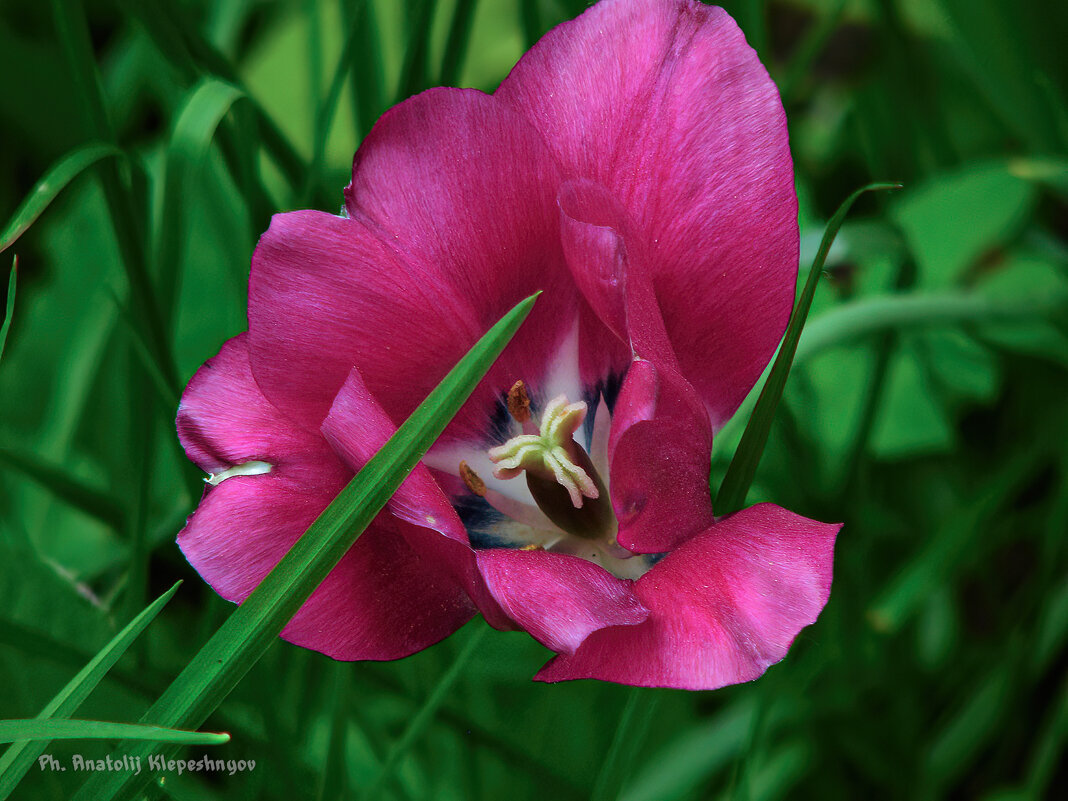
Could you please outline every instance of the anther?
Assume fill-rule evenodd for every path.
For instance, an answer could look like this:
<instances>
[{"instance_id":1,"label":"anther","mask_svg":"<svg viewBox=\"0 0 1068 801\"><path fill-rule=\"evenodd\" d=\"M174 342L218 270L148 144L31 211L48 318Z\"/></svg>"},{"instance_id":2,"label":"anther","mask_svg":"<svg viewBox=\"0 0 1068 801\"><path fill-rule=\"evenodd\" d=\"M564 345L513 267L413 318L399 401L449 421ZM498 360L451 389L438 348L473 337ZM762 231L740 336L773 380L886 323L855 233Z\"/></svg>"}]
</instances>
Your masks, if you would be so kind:
<instances>
[{"instance_id":1,"label":"anther","mask_svg":"<svg viewBox=\"0 0 1068 801\"><path fill-rule=\"evenodd\" d=\"M510 389L507 396L507 405L510 415L519 423L525 423L531 419L530 406L530 399L523 381L518 379Z\"/></svg>"},{"instance_id":2,"label":"anther","mask_svg":"<svg viewBox=\"0 0 1068 801\"><path fill-rule=\"evenodd\" d=\"M459 475L469 490L473 493L481 497L486 496L486 486L483 480L477 474L474 470L469 467L465 461L459 462Z\"/></svg>"}]
</instances>

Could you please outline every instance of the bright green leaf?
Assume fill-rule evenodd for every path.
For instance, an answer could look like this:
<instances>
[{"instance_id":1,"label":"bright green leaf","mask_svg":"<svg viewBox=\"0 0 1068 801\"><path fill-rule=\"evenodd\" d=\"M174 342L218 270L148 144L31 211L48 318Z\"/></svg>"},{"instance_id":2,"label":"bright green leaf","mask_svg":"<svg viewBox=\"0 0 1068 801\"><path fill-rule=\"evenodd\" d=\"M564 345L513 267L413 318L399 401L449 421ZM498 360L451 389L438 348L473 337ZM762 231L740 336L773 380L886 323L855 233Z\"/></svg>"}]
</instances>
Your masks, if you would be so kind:
<instances>
[{"instance_id":1,"label":"bright green leaf","mask_svg":"<svg viewBox=\"0 0 1068 801\"><path fill-rule=\"evenodd\" d=\"M117 739L172 743L180 745L221 745L230 741L230 735L226 733L197 732L142 725L88 720L53 720L26 719L22 720L0 720L0 743L27 740L88 739Z\"/></svg>"},{"instance_id":2,"label":"bright green leaf","mask_svg":"<svg viewBox=\"0 0 1068 801\"><path fill-rule=\"evenodd\" d=\"M788 377L822 269L834 239L854 202L865 192L897 188L897 184L871 184L856 191L845 200L829 221L807 281L790 317L789 323L777 356L744 433L715 499L717 514L726 514L739 510L744 503L769 435L774 417Z\"/></svg>"}]
</instances>

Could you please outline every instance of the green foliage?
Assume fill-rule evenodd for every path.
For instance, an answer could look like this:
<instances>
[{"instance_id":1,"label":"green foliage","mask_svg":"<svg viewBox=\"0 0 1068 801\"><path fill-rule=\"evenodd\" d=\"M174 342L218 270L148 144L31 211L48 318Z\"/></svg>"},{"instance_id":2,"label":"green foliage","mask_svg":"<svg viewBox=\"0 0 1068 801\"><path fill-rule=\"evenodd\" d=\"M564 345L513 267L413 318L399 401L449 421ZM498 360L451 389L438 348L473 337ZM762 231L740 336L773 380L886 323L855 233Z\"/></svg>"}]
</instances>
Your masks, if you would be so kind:
<instances>
[{"instance_id":1,"label":"green foliage","mask_svg":"<svg viewBox=\"0 0 1068 801\"><path fill-rule=\"evenodd\" d=\"M67 717L77 709L136 639L156 617L180 586L180 581L144 610L108 643L45 707L36 718L39 722L54 723ZM0 798L7 798L47 745L47 740L32 741L16 741L0 758ZM79 731L86 732L88 722L81 722L81 726L73 729L69 736L77 737ZM109 736L89 728L89 737ZM0 721L1 725L11 721Z\"/></svg>"},{"instance_id":2,"label":"green foliage","mask_svg":"<svg viewBox=\"0 0 1068 801\"><path fill-rule=\"evenodd\" d=\"M0 720L0 743L68 739L144 740L182 745L220 745L229 742L230 737L227 733L193 732L142 725L83 720Z\"/></svg>"},{"instance_id":3,"label":"green foliage","mask_svg":"<svg viewBox=\"0 0 1068 801\"><path fill-rule=\"evenodd\" d=\"M18 240L19 271L8 278L0 355L0 717L129 721L231 732L209 755L258 762L251 773L171 775L143 789L147 796L183 799L591 799L1049 799L1066 786L1068 617L1068 159L1068 8L1065 4L900 0L725 1L783 89L801 201L802 267L809 267L841 199L870 181L901 180L904 189L860 198L829 249L789 375L775 373L776 411L755 392L715 440L712 485L721 488L735 458L750 460L729 504L770 500L814 518L842 521L831 602L817 623L802 633L787 659L757 682L712 693L637 690L585 681L547 687L528 680L550 654L525 635L494 632L479 620L444 642L401 662L341 664L274 640L283 608L228 606L186 564L173 542L203 485L174 441L174 398L191 373L244 325L248 259L272 212L304 206L337 211L356 145L388 105L438 82L492 90L533 38L586 5L585 0L382 0L35 3L0 4L1 249ZM25 741L14 746L28 769L13 798L71 798L86 776L39 770ZM44 749L61 760L118 753L107 740L56 741ZM147 599L184 578L183 590L141 635ZM766 447L737 450L749 421L766 428ZM130 753L167 750L147 741Z\"/></svg>"}]
</instances>

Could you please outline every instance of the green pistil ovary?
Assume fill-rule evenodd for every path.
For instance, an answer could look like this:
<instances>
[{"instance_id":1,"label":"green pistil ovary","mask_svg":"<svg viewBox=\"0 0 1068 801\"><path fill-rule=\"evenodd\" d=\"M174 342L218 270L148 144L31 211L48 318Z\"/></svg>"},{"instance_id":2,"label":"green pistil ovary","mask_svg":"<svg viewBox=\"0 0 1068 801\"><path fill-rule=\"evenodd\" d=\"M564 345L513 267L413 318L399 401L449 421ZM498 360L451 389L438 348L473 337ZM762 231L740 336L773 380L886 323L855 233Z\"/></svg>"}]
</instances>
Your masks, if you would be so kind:
<instances>
[{"instance_id":1,"label":"green pistil ovary","mask_svg":"<svg viewBox=\"0 0 1068 801\"><path fill-rule=\"evenodd\" d=\"M512 438L502 445L489 450L488 456L495 465L494 474L497 478L506 479L517 477L525 471L554 480L566 489L575 508L581 510L585 498L598 499L599 491L591 476L575 462L574 453L579 447L572 437L582 424L587 414L586 402L569 403L563 394L549 402L544 410L538 434L524 434Z\"/></svg>"}]
</instances>

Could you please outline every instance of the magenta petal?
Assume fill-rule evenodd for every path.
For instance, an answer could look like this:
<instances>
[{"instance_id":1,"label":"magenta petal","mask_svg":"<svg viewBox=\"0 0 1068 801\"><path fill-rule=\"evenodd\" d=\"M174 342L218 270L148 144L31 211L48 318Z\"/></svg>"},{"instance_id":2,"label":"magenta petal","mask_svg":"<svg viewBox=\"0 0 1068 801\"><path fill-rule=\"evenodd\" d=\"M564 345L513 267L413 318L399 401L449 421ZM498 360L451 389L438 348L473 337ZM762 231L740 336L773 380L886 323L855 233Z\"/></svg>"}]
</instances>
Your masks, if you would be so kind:
<instances>
[{"instance_id":1,"label":"magenta petal","mask_svg":"<svg viewBox=\"0 0 1068 801\"><path fill-rule=\"evenodd\" d=\"M642 686L712 689L757 678L772 664L783 658L800 629L814 622L830 595L834 541L840 526L808 520L772 504L760 504L730 516L667 556L634 584L636 596L651 613L646 621L636 626L606 628L593 632L573 655L564 654L550 661L535 678L544 681L592 678Z\"/></svg>"},{"instance_id":2,"label":"magenta petal","mask_svg":"<svg viewBox=\"0 0 1068 801\"><path fill-rule=\"evenodd\" d=\"M334 401L322 428L323 433L341 459L354 471L359 471L396 431L396 426L367 388L358 369L353 368ZM414 525L428 527L467 547L468 541L467 534L455 510L424 464L420 462L389 501L389 509L397 517Z\"/></svg>"},{"instance_id":3,"label":"magenta petal","mask_svg":"<svg viewBox=\"0 0 1068 801\"><path fill-rule=\"evenodd\" d=\"M253 370L267 397L311 429L317 430L352 366L358 366L368 387L393 419L403 420L489 327L518 301L540 289L545 291L528 320L450 428L451 435L485 435L485 422L500 393L520 378L532 382L546 372L554 352L576 323L579 305L560 253L556 205L557 169L538 133L519 115L494 98L472 90L434 89L408 100L383 115L357 153L352 182L346 191L347 219L310 211L276 216L254 253L250 284L249 318Z\"/></svg>"},{"instance_id":4,"label":"magenta petal","mask_svg":"<svg viewBox=\"0 0 1068 801\"><path fill-rule=\"evenodd\" d=\"M558 198L561 215L561 234L568 265L589 303L610 329L622 327L634 355L614 409L609 443L610 493L619 524L618 542L626 548L639 553L667 552L712 524L712 510L708 484L710 466L711 428L706 409L691 384L681 375L675 349L667 333L648 270L648 251L634 233L632 220L604 188L588 180L565 183Z\"/></svg>"},{"instance_id":5,"label":"magenta petal","mask_svg":"<svg viewBox=\"0 0 1068 801\"><path fill-rule=\"evenodd\" d=\"M649 613L632 592L632 582L617 578L593 563L573 556L546 552L495 549L478 551L478 566L487 586L500 607L518 627L524 629L545 646L559 653L573 653L592 631L609 626L633 626L645 620Z\"/></svg>"},{"instance_id":6,"label":"magenta petal","mask_svg":"<svg viewBox=\"0 0 1068 801\"><path fill-rule=\"evenodd\" d=\"M470 618L474 610L453 580L418 555L401 535L389 528L389 518L380 518L367 529L283 630L284 639L341 660L394 659L414 653L449 635ZM275 475L230 478L209 491L179 537L179 545L191 564L222 597L240 604L301 535L333 496L309 492L300 484Z\"/></svg>"},{"instance_id":7,"label":"magenta petal","mask_svg":"<svg viewBox=\"0 0 1068 801\"><path fill-rule=\"evenodd\" d=\"M246 462L261 461L282 469L296 469L310 463L336 462L321 437L296 427L264 397L252 377L249 361L247 334L241 334L224 343L217 355L205 362L190 381L183 394L177 415L178 436L189 458L207 473L216 473Z\"/></svg>"},{"instance_id":8,"label":"magenta petal","mask_svg":"<svg viewBox=\"0 0 1068 801\"><path fill-rule=\"evenodd\" d=\"M317 431L354 363L381 377L381 390L391 396L407 396L397 413L406 415L458 357L455 341L468 341L477 327L470 305L441 282L415 278L401 259L357 222L319 212L302 211L276 215L254 252L249 289L249 340L253 372L267 397L310 431Z\"/></svg>"},{"instance_id":9,"label":"magenta petal","mask_svg":"<svg viewBox=\"0 0 1068 801\"><path fill-rule=\"evenodd\" d=\"M245 334L231 340L197 372L182 398L177 426L188 455L204 469L213 473L255 460L270 464L269 472L253 475L232 475L209 489L177 540L192 566L226 599L241 603L353 476L322 437L296 426L263 396L251 374ZM282 635L291 641L341 659L392 659L417 651L448 635L473 613L468 597L450 574L411 546L382 516L360 538L288 625Z\"/></svg>"},{"instance_id":10,"label":"magenta petal","mask_svg":"<svg viewBox=\"0 0 1068 801\"><path fill-rule=\"evenodd\" d=\"M467 533L455 509L425 464L419 463L388 502L389 512L407 525L397 525L397 530L419 554L450 575L494 625L506 625L507 618L487 591L476 565L475 554L469 544ZM354 471L359 471L396 431L396 426L368 389L359 371L354 368L336 398L322 427L323 433L342 460Z\"/></svg>"},{"instance_id":11,"label":"magenta petal","mask_svg":"<svg viewBox=\"0 0 1068 801\"><path fill-rule=\"evenodd\" d=\"M759 376L781 337L793 303L798 253L797 205L785 117L775 86L733 20L722 10L691 0L603 0L575 20L552 29L519 63L494 95L525 115L541 132L569 178L598 182L625 207L647 252L653 283L683 372L707 403L715 428L727 421Z\"/></svg>"}]
</instances>

